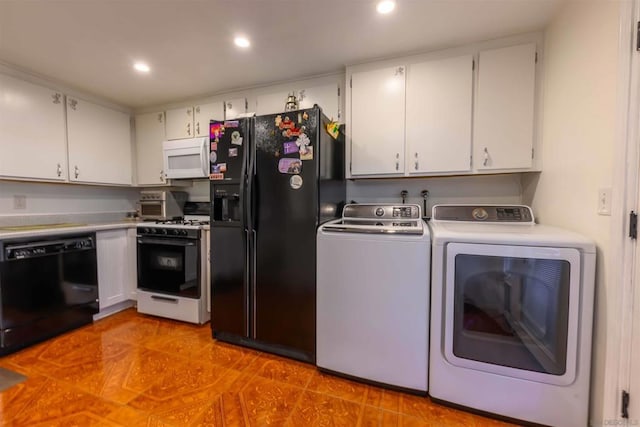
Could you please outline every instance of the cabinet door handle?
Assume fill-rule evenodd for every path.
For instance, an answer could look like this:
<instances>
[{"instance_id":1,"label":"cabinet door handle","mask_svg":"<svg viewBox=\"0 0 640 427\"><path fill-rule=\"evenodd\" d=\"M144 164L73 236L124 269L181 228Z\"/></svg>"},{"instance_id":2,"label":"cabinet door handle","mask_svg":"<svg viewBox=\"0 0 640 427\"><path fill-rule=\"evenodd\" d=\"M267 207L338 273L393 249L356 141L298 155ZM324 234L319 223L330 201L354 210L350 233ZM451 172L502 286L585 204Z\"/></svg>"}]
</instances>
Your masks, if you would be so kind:
<instances>
[{"instance_id":1,"label":"cabinet door handle","mask_svg":"<svg viewBox=\"0 0 640 427\"><path fill-rule=\"evenodd\" d=\"M62 168L60 163L58 163L57 166L57 175L59 178L62 174Z\"/></svg>"},{"instance_id":2,"label":"cabinet door handle","mask_svg":"<svg viewBox=\"0 0 640 427\"><path fill-rule=\"evenodd\" d=\"M78 101L74 99L69 99L68 102L69 107L73 110L76 110L77 108Z\"/></svg>"},{"instance_id":3,"label":"cabinet door handle","mask_svg":"<svg viewBox=\"0 0 640 427\"><path fill-rule=\"evenodd\" d=\"M200 134L200 126L199 122L197 123L196 124L196 134Z\"/></svg>"},{"instance_id":4,"label":"cabinet door handle","mask_svg":"<svg viewBox=\"0 0 640 427\"><path fill-rule=\"evenodd\" d=\"M160 173L160 179L163 183L164 181L165 175L163 170L161 170Z\"/></svg>"},{"instance_id":5,"label":"cabinet door handle","mask_svg":"<svg viewBox=\"0 0 640 427\"><path fill-rule=\"evenodd\" d=\"M191 125L189 122L187 125L187 135L191 135Z\"/></svg>"},{"instance_id":6,"label":"cabinet door handle","mask_svg":"<svg viewBox=\"0 0 640 427\"><path fill-rule=\"evenodd\" d=\"M395 166L396 171L400 170L399 169L399 153L396 153L395 159L396 157Z\"/></svg>"},{"instance_id":7,"label":"cabinet door handle","mask_svg":"<svg viewBox=\"0 0 640 427\"><path fill-rule=\"evenodd\" d=\"M414 153L415 160L414 165L414 169L417 171L419 168L418 152Z\"/></svg>"},{"instance_id":8,"label":"cabinet door handle","mask_svg":"<svg viewBox=\"0 0 640 427\"><path fill-rule=\"evenodd\" d=\"M158 122L161 123L163 122L163 113L159 113L158 116Z\"/></svg>"},{"instance_id":9,"label":"cabinet door handle","mask_svg":"<svg viewBox=\"0 0 640 427\"><path fill-rule=\"evenodd\" d=\"M53 100L54 105L55 104L59 104L61 103L60 98L61 98L61 94L60 93L56 93L51 95Z\"/></svg>"},{"instance_id":10,"label":"cabinet door handle","mask_svg":"<svg viewBox=\"0 0 640 427\"><path fill-rule=\"evenodd\" d=\"M188 109L187 110L187 115L190 116L191 116L192 112L192 109L190 108Z\"/></svg>"},{"instance_id":11,"label":"cabinet door handle","mask_svg":"<svg viewBox=\"0 0 640 427\"><path fill-rule=\"evenodd\" d=\"M198 106L195 107L195 111L198 115L200 112L200 107Z\"/></svg>"},{"instance_id":12,"label":"cabinet door handle","mask_svg":"<svg viewBox=\"0 0 640 427\"><path fill-rule=\"evenodd\" d=\"M76 180L79 176L79 169L76 165L74 168L74 173Z\"/></svg>"},{"instance_id":13,"label":"cabinet door handle","mask_svg":"<svg viewBox=\"0 0 640 427\"><path fill-rule=\"evenodd\" d=\"M483 166L487 166L488 164L489 159L489 155L487 147L485 147L484 150L484 157Z\"/></svg>"}]
</instances>

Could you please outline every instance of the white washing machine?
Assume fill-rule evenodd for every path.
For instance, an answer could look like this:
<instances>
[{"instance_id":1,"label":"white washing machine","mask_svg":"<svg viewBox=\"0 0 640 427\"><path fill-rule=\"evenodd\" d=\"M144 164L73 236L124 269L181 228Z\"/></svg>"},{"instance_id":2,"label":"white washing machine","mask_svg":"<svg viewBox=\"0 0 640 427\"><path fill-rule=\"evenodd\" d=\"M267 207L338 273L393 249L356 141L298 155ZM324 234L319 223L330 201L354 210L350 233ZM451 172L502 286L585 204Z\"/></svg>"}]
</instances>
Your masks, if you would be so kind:
<instances>
[{"instance_id":1,"label":"white washing machine","mask_svg":"<svg viewBox=\"0 0 640 427\"><path fill-rule=\"evenodd\" d=\"M596 248L593 242L577 234L557 228L535 224L531 208L524 206L488 206L438 205L433 207L430 226L432 233L432 271L429 393L434 399L513 419L554 426L587 426L588 413Z\"/></svg>"},{"instance_id":2,"label":"white washing machine","mask_svg":"<svg viewBox=\"0 0 640 427\"><path fill-rule=\"evenodd\" d=\"M430 238L428 228L421 218L420 205L385 205L355 204L345 206L342 219L326 223L319 228L317 238L317 331L316 362L319 369L371 382L424 393L427 389L429 294L430 266Z\"/></svg>"}]
</instances>

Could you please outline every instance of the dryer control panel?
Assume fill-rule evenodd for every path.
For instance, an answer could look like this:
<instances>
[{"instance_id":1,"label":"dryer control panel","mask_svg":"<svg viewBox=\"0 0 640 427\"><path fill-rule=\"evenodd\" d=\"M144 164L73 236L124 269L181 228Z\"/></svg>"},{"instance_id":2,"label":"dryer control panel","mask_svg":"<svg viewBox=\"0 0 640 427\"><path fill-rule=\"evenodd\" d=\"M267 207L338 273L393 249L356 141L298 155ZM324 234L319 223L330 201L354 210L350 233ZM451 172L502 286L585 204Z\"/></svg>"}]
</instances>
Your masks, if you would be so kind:
<instances>
[{"instance_id":1,"label":"dryer control panel","mask_svg":"<svg viewBox=\"0 0 640 427\"><path fill-rule=\"evenodd\" d=\"M506 223L517 223L534 224L533 214L530 207L522 205L435 205L432 211L432 220L439 221L483 222Z\"/></svg>"}]
</instances>

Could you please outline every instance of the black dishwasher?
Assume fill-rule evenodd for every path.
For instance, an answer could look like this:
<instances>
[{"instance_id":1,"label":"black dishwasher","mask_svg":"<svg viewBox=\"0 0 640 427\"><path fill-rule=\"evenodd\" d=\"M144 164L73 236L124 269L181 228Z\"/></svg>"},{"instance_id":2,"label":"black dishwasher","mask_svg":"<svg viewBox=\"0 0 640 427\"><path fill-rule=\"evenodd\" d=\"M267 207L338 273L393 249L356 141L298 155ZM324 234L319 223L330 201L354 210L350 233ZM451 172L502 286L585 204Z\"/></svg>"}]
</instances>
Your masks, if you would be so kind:
<instances>
[{"instance_id":1,"label":"black dishwasher","mask_svg":"<svg viewBox=\"0 0 640 427\"><path fill-rule=\"evenodd\" d=\"M7 354L66 331L93 322L93 314L98 313L98 288L95 234L82 234L47 237L36 240L32 238L0 241L0 355Z\"/></svg>"}]
</instances>

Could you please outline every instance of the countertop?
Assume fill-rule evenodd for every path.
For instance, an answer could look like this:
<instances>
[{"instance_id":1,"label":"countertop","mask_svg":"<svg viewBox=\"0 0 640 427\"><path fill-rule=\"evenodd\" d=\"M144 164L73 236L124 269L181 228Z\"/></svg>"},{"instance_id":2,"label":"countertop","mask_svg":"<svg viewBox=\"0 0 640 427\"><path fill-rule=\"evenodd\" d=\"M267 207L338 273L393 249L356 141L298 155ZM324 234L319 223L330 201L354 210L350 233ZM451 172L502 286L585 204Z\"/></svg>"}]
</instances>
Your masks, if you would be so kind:
<instances>
[{"instance_id":1,"label":"countertop","mask_svg":"<svg viewBox=\"0 0 640 427\"><path fill-rule=\"evenodd\" d=\"M39 225L19 227L0 227L0 240L5 240L28 237L40 237L52 235L64 235L91 232L95 232L136 227L139 222L131 220L126 220L122 221L102 223L86 224L61 224ZM18 231L14 228L24 228ZM35 227L30 229L27 227Z\"/></svg>"},{"instance_id":2,"label":"countertop","mask_svg":"<svg viewBox=\"0 0 640 427\"><path fill-rule=\"evenodd\" d=\"M104 231L127 228L134 228L145 221L123 220L123 221L99 223L87 224L57 224L25 226L5 227L0 227L0 240L6 240L29 237L41 237L53 235L64 235L91 232L95 232ZM209 225L202 226L202 230L207 231L210 229ZM15 228L24 228L20 230L15 230Z\"/></svg>"}]
</instances>

